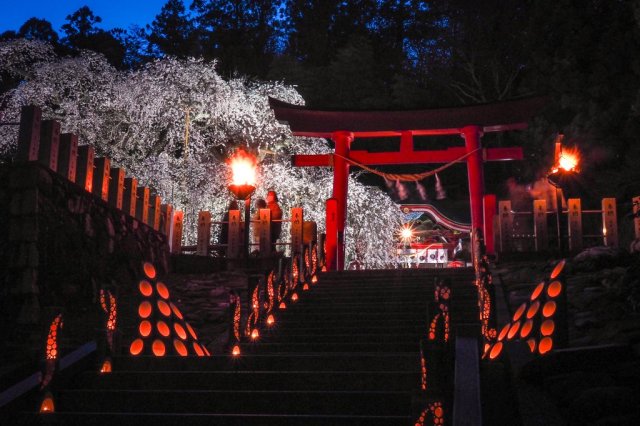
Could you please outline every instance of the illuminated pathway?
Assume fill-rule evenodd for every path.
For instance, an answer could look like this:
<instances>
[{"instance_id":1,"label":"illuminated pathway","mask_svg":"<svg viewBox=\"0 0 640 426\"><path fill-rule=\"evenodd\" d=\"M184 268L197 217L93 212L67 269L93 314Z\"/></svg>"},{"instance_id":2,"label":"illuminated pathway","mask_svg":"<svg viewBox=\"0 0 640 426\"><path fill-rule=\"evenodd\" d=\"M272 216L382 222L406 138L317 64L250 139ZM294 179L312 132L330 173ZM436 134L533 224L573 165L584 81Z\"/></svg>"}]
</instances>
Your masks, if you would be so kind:
<instances>
[{"instance_id":1,"label":"illuminated pathway","mask_svg":"<svg viewBox=\"0 0 640 426\"><path fill-rule=\"evenodd\" d=\"M57 411L51 419L75 424L224 425L413 425L423 408L415 403L421 387L420 338L427 335L430 321L426 309L434 294L434 277L438 275L451 280L451 306L452 332L462 323L477 324L476 291L472 283L472 271L468 269L434 270L408 270L321 273L319 282L300 294L300 300L279 314L273 327L251 346L245 345L241 356L217 355L210 357L151 357L147 356L115 358L111 375L84 373L58 393ZM450 425L451 387L447 385L432 389L430 384L428 395L442 399L444 403L444 417Z\"/></svg>"}]
</instances>

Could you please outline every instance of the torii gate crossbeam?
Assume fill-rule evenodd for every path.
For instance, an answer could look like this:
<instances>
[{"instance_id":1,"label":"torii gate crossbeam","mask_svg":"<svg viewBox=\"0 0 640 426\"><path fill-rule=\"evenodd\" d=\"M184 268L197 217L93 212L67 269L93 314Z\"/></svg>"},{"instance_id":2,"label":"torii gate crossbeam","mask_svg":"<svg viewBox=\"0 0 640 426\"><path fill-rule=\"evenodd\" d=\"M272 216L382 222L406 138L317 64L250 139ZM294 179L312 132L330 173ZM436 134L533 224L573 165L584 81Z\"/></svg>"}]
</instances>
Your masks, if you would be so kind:
<instances>
[{"instance_id":1,"label":"torii gate crossbeam","mask_svg":"<svg viewBox=\"0 0 640 426\"><path fill-rule=\"evenodd\" d=\"M472 230L483 229L488 251L493 251L492 217L495 210L495 196L484 196L483 161L519 160L523 158L520 147L481 149L481 138L484 133L523 129L527 127L527 120L542 108L547 102L547 98L533 98L467 107L413 111L320 111L289 104L270 98L270 105L279 121L288 124L295 136L330 137L335 143L335 155L295 155L292 160L295 166L333 166L334 172L333 191L333 201L327 203L327 233L325 252L328 270L344 269L344 228L346 219L349 161L365 165L386 165L447 163L455 161L466 155L465 160L468 172ZM414 151L413 135L447 135L458 134L465 139L464 147L452 147L444 150ZM349 149L355 137L381 137L401 136L400 150L396 152L371 153L366 151ZM487 211L486 219L483 210Z\"/></svg>"}]
</instances>

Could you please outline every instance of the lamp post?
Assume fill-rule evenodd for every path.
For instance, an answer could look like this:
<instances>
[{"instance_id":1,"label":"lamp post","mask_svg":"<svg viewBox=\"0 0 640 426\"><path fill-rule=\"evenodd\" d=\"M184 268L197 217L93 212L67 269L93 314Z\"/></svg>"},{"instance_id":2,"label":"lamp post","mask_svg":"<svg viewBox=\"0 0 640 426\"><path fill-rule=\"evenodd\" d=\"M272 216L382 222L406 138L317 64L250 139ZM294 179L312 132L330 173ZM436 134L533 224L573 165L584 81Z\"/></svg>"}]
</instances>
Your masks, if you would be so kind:
<instances>
[{"instance_id":1,"label":"lamp post","mask_svg":"<svg viewBox=\"0 0 640 426\"><path fill-rule=\"evenodd\" d=\"M227 187L238 200L244 200L245 209L244 226L244 237L245 257L248 262L250 251L249 243L250 221L250 203L251 197L255 190L256 176L256 158L252 155L241 149L239 149L228 162L232 170L232 183Z\"/></svg>"},{"instance_id":2,"label":"lamp post","mask_svg":"<svg viewBox=\"0 0 640 426\"><path fill-rule=\"evenodd\" d=\"M554 186L555 190L556 204L556 222L558 238L558 248L561 255L564 253L564 246L561 233L561 222L560 215L562 208L562 197L558 189L562 189L563 184L567 185L570 179L579 172L578 166L580 157L577 149L564 151L562 145L562 141L564 136L560 134L556 139L555 150L555 164L547 176L549 183Z\"/></svg>"}]
</instances>

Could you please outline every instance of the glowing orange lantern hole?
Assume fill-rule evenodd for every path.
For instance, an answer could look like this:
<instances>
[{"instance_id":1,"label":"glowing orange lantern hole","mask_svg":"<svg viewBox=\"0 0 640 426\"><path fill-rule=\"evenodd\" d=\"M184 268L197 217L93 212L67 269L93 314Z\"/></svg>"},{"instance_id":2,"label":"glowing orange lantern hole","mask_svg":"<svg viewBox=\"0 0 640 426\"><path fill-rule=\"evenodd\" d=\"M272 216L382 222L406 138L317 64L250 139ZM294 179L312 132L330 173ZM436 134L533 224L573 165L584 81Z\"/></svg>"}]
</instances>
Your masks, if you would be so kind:
<instances>
[{"instance_id":1,"label":"glowing orange lantern hole","mask_svg":"<svg viewBox=\"0 0 640 426\"><path fill-rule=\"evenodd\" d=\"M307 291L309 290L309 286L308 283L305 282L303 286L303 291Z\"/></svg>"},{"instance_id":2,"label":"glowing orange lantern hole","mask_svg":"<svg viewBox=\"0 0 640 426\"><path fill-rule=\"evenodd\" d=\"M274 316L271 314L270 314L267 319L267 324L270 326L274 324L275 322Z\"/></svg>"},{"instance_id":3,"label":"glowing orange lantern hole","mask_svg":"<svg viewBox=\"0 0 640 426\"><path fill-rule=\"evenodd\" d=\"M549 336L553 334L555 327L554 321L549 319L544 321L541 326L541 334L544 336Z\"/></svg>"},{"instance_id":4,"label":"glowing orange lantern hole","mask_svg":"<svg viewBox=\"0 0 640 426\"><path fill-rule=\"evenodd\" d=\"M195 351L198 356L204 356L204 352L202 349L202 348L197 342L193 342L193 347Z\"/></svg>"},{"instance_id":5,"label":"glowing orange lantern hole","mask_svg":"<svg viewBox=\"0 0 640 426\"><path fill-rule=\"evenodd\" d=\"M149 282L145 280L141 280L139 284L139 289L142 295L146 296L147 297L151 296L153 292L153 288Z\"/></svg>"},{"instance_id":6,"label":"glowing orange lantern hole","mask_svg":"<svg viewBox=\"0 0 640 426\"><path fill-rule=\"evenodd\" d=\"M142 339L135 339L131 344L130 349L130 353L135 356L140 354L143 350L144 344Z\"/></svg>"},{"instance_id":7,"label":"glowing orange lantern hole","mask_svg":"<svg viewBox=\"0 0 640 426\"><path fill-rule=\"evenodd\" d=\"M150 279L154 279L156 276L156 270L154 266L150 263L149 262L145 262L143 266L144 272L146 276Z\"/></svg>"},{"instance_id":8,"label":"glowing orange lantern hole","mask_svg":"<svg viewBox=\"0 0 640 426\"><path fill-rule=\"evenodd\" d=\"M143 301L139 306L138 312L140 317L142 318L146 318L150 316L152 311L152 309L151 304L147 301Z\"/></svg>"},{"instance_id":9,"label":"glowing orange lantern hole","mask_svg":"<svg viewBox=\"0 0 640 426\"><path fill-rule=\"evenodd\" d=\"M538 350L540 354L544 354L548 352L552 349L553 345L553 340L549 337L545 337L540 340L538 347Z\"/></svg>"},{"instance_id":10,"label":"glowing orange lantern hole","mask_svg":"<svg viewBox=\"0 0 640 426\"><path fill-rule=\"evenodd\" d=\"M40 413L51 413L55 412L55 406L54 402L53 397L51 393L47 392L40 406Z\"/></svg>"},{"instance_id":11,"label":"glowing orange lantern hole","mask_svg":"<svg viewBox=\"0 0 640 426\"><path fill-rule=\"evenodd\" d=\"M548 296L553 298L557 297L560 293L562 289L562 285L560 281L555 281L548 285L549 286L547 290L547 292Z\"/></svg>"},{"instance_id":12,"label":"glowing orange lantern hole","mask_svg":"<svg viewBox=\"0 0 640 426\"><path fill-rule=\"evenodd\" d=\"M193 339L197 340L197 336L193 328L187 323L186 325L189 332L189 333Z\"/></svg>"},{"instance_id":13,"label":"glowing orange lantern hole","mask_svg":"<svg viewBox=\"0 0 640 426\"><path fill-rule=\"evenodd\" d=\"M530 300L532 301L538 298L539 296L542 292L544 288L545 283L543 282L541 282L535 289L532 294Z\"/></svg>"},{"instance_id":14,"label":"glowing orange lantern hole","mask_svg":"<svg viewBox=\"0 0 640 426\"><path fill-rule=\"evenodd\" d=\"M168 304L162 300L159 300L157 303L158 308L163 315L168 317L169 316L171 315L171 310Z\"/></svg>"},{"instance_id":15,"label":"glowing orange lantern hole","mask_svg":"<svg viewBox=\"0 0 640 426\"><path fill-rule=\"evenodd\" d=\"M551 273L550 278L553 279L557 278L560 274L562 271L564 267L566 262L565 260L561 260L554 268Z\"/></svg>"},{"instance_id":16,"label":"glowing orange lantern hole","mask_svg":"<svg viewBox=\"0 0 640 426\"><path fill-rule=\"evenodd\" d=\"M258 339L259 337L259 333L258 329L253 329L251 333L251 339L254 340Z\"/></svg>"},{"instance_id":17,"label":"glowing orange lantern hole","mask_svg":"<svg viewBox=\"0 0 640 426\"><path fill-rule=\"evenodd\" d=\"M170 335L170 330L167 324L163 321L158 321L156 325L158 330L158 331L162 336L167 337Z\"/></svg>"},{"instance_id":18,"label":"glowing orange lantern hole","mask_svg":"<svg viewBox=\"0 0 640 426\"><path fill-rule=\"evenodd\" d=\"M537 312L540 306L540 302L538 301L534 301L536 302L532 303L527 312L526 317L529 319L533 318L533 317Z\"/></svg>"},{"instance_id":19,"label":"glowing orange lantern hole","mask_svg":"<svg viewBox=\"0 0 640 426\"><path fill-rule=\"evenodd\" d=\"M179 309L172 303L170 305L173 312L175 316L182 320L183 318L183 316Z\"/></svg>"},{"instance_id":20,"label":"glowing orange lantern hole","mask_svg":"<svg viewBox=\"0 0 640 426\"><path fill-rule=\"evenodd\" d=\"M160 282L159 281L156 285L156 290L157 288L158 293L162 298L167 299L170 297L168 289L164 283Z\"/></svg>"},{"instance_id":21,"label":"glowing orange lantern hole","mask_svg":"<svg viewBox=\"0 0 640 426\"><path fill-rule=\"evenodd\" d=\"M286 305L284 301L279 304L279 309L283 310L286 309Z\"/></svg>"},{"instance_id":22,"label":"glowing orange lantern hole","mask_svg":"<svg viewBox=\"0 0 640 426\"><path fill-rule=\"evenodd\" d=\"M160 357L164 356L166 351L165 344L160 340L155 340L152 345L152 350L155 356Z\"/></svg>"},{"instance_id":23,"label":"glowing orange lantern hole","mask_svg":"<svg viewBox=\"0 0 640 426\"><path fill-rule=\"evenodd\" d=\"M179 337L184 340L188 337L187 336L185 329L182 326L181 324L175 323L174 325L174 329Z\"/></svg>"},{"instance_id":24,"label":"glowing orange lantern hole","mask_svg":"<svg viewBox=\"0 0 640 426\"><path fill-rule=\"evenodd\" d=\"M145 320L140 323L139 328L139 332L141 336L145 337L149 336L152 330L152 327L150 322L146 320Z\"/></svg>"},{"instance_id":25,"label":"glowing orange lantern hole","mask_svg":"<svg viewBox=\"0 0 640 426\"><path fill-rule=\"evenodd\" d=\"M531 320L527 320L522 327L520 331L520 336L521 338L525 338L529 335L532 330L533 326L533 321Z\"/></svg>"},{"instance_id":26,"label":"glowing orange lantern hole","mask_svg":"<svg viewBox=\"0 0 640 426\"><path fill-rule=\"evenodd\" d=\"M311 279L312 284L314 284L318 282L318 279L316 275L313 275Z\"/></svg>"},{"instance_id":27,"label":"glowing orange lantern hole","mask_svg":"<svg viewBox=\"0 0 640 426\"><path fill-rule=\"evenodd\" d=\"M177 339L174 339L173 342L174 347L177 353L181 356L186 356L188 355L188 351L186 347L183 343L183 342Z\"/></svg>"},{"instance_id":28,"label":"glowing orange lantern hole","mask_svg":"<svg viewBox=\"0 0 640 426\"><path fill-rule=\"evenodd\" d=\"M292 302L296 302L298 300L298 296L297 293L293 293L291 297Z\"/></svg>"},{"instance_id":29,"label":"glowing orange lantern hole","mask_svg":"<svg viewBox=\"0 0 640 426\"><path fill-rule=\"evenodd\" d=\"M232 355L235 356L239 356L241 352L240 351L240 347L237 345L235 345L232 350Z\"/></svg>"},{"instance_id":30,"label":"glowing orange lantern hole","mask_svg":"<svg viewBox=\"0 0 640 426\"><path fill-rule=\"evenodd\" d=\"M513 321L518 321L525 311L527 306L526 303L523 303L516 311L513 316Z\"/></svg>"},{"instance_id":31,"label":"glowing orange lantern hole","mask_svg":"<svg viewBox=\"0 0 640 426\"><path fill-rule=\"evenodd\" d=\"M555 313L556 309L556 303L553 301L547 301L544 306L542 313L544 317L549 317L553 315Z\"/></svg>"},{"instance_id":32,"label":"glowing orange lantern hole","mask_svg":"<svg viewBox=\"0 0 640 426\"><path fill-rule=\"evenodd\" d=\"M510 328L508 334L508 339L514 339L512 338L516 335L520 328L521 323L519 322L515 322Z\"/></svg>"},{"instance_id":33,"label":"glowing orange lantern hole","mask_svg":"<svg viewBox=\"0 0 640 426\"><path fill-rule=\"evenodd\" d=\"M103 363L100 370L100 373L104 374L111 373L112 371L112 365L111 360L107 359L103 361Z\"/></svg>"},{"instance_id":34,"label":"glowing orange lantern hole","mask_svg":"<svg viewBox=\"0 0 640 426\"><path fill-rule=\"evenodd\" d=\"M502 329L498 336L498 339L496 340L500 341L503 340L506 336L510 328L510 324L506 324Z\"/></svg>"},{"instance_id":35,"label":"glowing orange lantern hole","mask_svg":"<svg viewBox=\"0 0 640 426\"><path fill-rule=\"evenodd\" d=\"M494 359L499 356L502 350L503 346L502 342L497 342L493 347L491 350L489 355L490 359Z\"/></svg>"}]
</instances>

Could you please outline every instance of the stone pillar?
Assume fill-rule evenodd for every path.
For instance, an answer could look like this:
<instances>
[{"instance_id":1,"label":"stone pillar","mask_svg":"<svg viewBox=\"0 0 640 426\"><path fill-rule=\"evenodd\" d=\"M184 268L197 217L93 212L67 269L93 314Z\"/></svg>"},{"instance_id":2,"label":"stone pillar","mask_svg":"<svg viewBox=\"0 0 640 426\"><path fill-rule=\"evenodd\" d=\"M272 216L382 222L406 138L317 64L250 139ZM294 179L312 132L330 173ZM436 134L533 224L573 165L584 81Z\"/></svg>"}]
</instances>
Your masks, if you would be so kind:
<instances>
[{"instance_id":1,"label":"stone pillar","mask_svg":"<svg viewBox=\"0 0 640 426\"><path fill-rule=\"evenodd\" d=\"M44 120L41 124L41 129L38 160L41 164L53 171L57 171L60 136L60 123L54 120Z\"/></svg>"},{"instance_id":2,"label":"stone pillar","mask_svg":"<svg viewBox=\"0 0 640 426\"><path fill-rule=\"evenodd\" d=\"M78 138L75 134L65 133L60 136L60 141L57 171L71 182L76 182L76 168L78 152Z\"/></svg>"}]
</instances>

